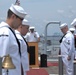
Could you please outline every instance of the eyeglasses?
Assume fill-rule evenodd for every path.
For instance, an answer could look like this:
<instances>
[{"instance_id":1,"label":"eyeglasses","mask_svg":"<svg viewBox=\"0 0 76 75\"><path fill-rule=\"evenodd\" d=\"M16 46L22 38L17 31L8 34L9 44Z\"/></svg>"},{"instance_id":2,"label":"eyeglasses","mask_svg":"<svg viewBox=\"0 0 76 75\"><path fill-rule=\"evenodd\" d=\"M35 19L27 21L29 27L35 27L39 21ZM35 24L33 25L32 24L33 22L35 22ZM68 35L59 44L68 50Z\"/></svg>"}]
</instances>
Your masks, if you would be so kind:
<instances>
[{"instance_id":1,"label":"eyeglasses","mask_svg":"<svg viewBox=\"0 0 76 75\"><path fill-rule=\"evenodd\" d=\"M20 16L14 15L21 20L23 20L23 18L18 17Z\"/></svg>"}]
</instances>

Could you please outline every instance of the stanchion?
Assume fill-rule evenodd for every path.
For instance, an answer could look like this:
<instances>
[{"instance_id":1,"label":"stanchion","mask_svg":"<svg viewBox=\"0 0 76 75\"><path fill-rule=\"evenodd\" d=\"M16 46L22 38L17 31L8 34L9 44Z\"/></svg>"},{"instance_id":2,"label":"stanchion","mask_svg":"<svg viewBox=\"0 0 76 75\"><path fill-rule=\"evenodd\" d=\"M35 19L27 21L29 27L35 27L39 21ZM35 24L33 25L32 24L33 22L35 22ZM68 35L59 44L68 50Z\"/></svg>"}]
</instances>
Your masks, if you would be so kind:
<instances>
[{"instance_id":1,"label":"stanchion","mask_svg":"<svg viewBox=\"0 0 76 75\"><path fill-rule=\"evenodd\" d=\"M74 75L76 75L76 60L73 61L74 65Z\"/></svg>"},{"instance_id":2,"label":"stanchion","mask_svg":"<svg viewBox=\"0 0 76 75\"><path fill-rule=\"evenodd\" d=\"M58 55L59 61L59 75L63 75L63 67L62 56L60 55Z\"/></svg>"},{"instance_id":3,"label":"stanchion","mask_svg":"<svg viewBox=\"0 0 76 75\"><path fill-rule=\"evenodd\" d=\"M2 75L2 57L0 57L0 75Z\"/></svg>"}]
</instances>

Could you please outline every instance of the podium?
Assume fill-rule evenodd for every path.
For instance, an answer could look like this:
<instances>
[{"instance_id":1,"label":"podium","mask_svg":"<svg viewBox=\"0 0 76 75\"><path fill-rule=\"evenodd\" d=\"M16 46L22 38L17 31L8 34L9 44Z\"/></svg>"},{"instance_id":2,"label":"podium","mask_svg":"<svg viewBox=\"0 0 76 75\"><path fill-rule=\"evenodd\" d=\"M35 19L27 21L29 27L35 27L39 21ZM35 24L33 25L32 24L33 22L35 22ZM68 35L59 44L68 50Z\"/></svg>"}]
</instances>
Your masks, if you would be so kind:
<instances>
[{"instance_id":1,"label":"podium","mask_svg":"<svg viewBox=\"0 0 76 75\"><path fill-rule=\"evenodd\" d=\"M39 67L38 58L38 43L36 42L28 42L29 48L29 64L31 68L35 67Z\"/></svg>"}]
</instances>

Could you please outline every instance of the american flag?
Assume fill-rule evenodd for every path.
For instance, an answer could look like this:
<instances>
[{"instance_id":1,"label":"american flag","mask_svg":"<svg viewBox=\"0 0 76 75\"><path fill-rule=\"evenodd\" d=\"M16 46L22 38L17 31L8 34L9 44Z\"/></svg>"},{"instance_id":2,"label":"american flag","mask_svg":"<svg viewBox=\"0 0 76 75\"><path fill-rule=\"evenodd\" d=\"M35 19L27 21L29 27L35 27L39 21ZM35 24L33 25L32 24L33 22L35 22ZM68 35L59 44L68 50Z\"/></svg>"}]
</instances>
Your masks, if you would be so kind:
<instances>
[{"instance_id":1,"label":"american flag","mask_svg":"<svg viewBox=\"0 0 76 75\"><path fill-rule=\"evenodd\" d=\"M20 5L20 0L16 0L15 5Z\"/></svg>"}]
</instances>

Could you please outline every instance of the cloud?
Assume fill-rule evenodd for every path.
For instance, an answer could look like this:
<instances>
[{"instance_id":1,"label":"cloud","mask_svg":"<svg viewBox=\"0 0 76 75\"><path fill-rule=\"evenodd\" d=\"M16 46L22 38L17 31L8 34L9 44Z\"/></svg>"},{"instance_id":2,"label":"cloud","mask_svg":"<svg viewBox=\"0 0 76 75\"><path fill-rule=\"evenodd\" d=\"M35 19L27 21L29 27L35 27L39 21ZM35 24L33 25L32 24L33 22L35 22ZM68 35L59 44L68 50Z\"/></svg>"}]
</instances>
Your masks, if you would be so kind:
<instances>
[{"instance_id":1,"label":"cloud","mask_svg":"<svg viewBox=\"0 0 76 75\"><path fill-rule=\"evenodd\" d=\"M59 10L61 9L57 10L58 13L64 13L64 10Z\"/></svg>"}]
</instances>

